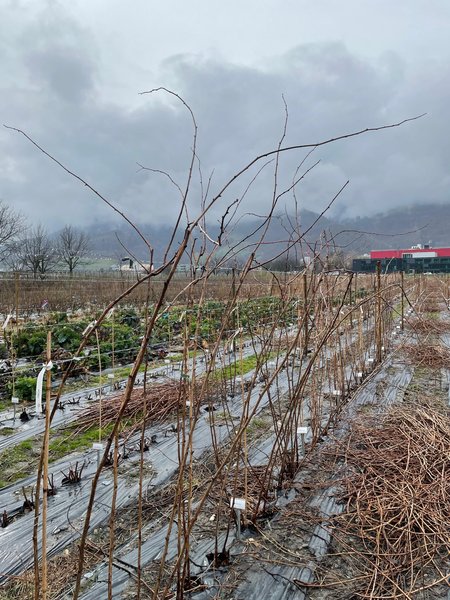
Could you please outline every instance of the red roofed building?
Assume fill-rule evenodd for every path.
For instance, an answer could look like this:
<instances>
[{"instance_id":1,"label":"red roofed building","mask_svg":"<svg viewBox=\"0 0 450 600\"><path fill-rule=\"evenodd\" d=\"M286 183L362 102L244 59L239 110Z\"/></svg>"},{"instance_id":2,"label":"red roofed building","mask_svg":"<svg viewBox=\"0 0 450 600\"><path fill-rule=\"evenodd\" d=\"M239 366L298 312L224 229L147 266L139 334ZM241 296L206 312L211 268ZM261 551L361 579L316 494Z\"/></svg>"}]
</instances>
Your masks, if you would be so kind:
<instances>
[{"instance_id":1,"label":"red roofed building","mask_svg":"<svg viewBox=\"0 0 450 600\"><path fill-rule=\"evenodd\" d=\"M407 249L387 250L375 250L370 252L370 258L366 257L358 258L353 260L353 270L357 272L374 273L379 263L383 273L402 271L406 273L450 273L450 247L433 248L430 244L420 245L420 244Z\"/></svg>"},{"instance_id":2,"label":"red roofed building","mask_svg":"<svg viewBox=\"0 0 450 600\"><path fill-rule=\"evenodd\" d=\"M370 258L378 260L382 259L399 258L427 258L446 257L450 257L450 248L433 248L429 245L421 245L419 244L408 249L388 250L375 250L370 252Z\"/></svg>"}]
</instances>

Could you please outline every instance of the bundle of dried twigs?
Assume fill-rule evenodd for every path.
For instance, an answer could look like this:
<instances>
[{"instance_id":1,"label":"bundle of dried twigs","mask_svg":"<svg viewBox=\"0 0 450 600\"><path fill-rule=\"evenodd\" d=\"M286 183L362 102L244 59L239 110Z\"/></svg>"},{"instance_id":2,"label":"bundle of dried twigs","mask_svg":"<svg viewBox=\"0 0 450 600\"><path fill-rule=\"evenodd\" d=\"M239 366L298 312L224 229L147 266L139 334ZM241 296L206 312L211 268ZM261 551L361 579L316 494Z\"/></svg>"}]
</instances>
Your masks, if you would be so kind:
<instances>
[{"instance_id":1,"label":"bundle of dried twigs","mask_svg":"<svg viewBox=\"0 0 450 600\"><path fill-rule=\"evenodd\" d=\"M218 386L209 383L207 394L202 389L202 382L197 383L190 391L191 386L183 382L170 380L159 383L152 383L148 385L146 391L139 389L134 390L124 412L123 419L123 427L129 435L142 427L142 420L145 414L146 425L153 423L162 423L183 406L188 411L187 403L193 399L195 408L198 404L205 405L213 404L220 396L220 390ZM85 409L82 415L78 418L76 426L76 433L81 433L93 427L97 427L101 424L101 429L108 429L114 422L124 397L120 394L113 397L105 397L101 403L98 401Z\"/></svg>"},{"instance_id":2,"label":"bundle of dried twigs","mask_svg":"<svg viewBox=\"0 0 450 600\"><path fill-rule=\"evenodd\" d=\"M338 445L338 455L346 461L350 474L342 483L344 488L343 499L347 501L346 511L332 520L336 542L341 545L349 568L356 574L359 585L358 596L364 598L414 598L426 590L447 582L450 545L450 418L427 407L408 407L389 412L382 424L357 424L347 438Z\"/></svg>"},{"instance_id":3,"label":"bundle of dried twigs","mask_svg":"<svg viewBox=\"0 0 450 600\"><path fill-rule=\"evenodd\" d=\"M439 312L442 308L442 302L439 298L433 297L429 297L426 301L419 305L422 312L435 313Z\"/></svg>"},{"instance_id":4,"label":"bundle of dried twigs","mask_svg":"<svg viewBox=\"0 0 450 600\"><path fill-rule=\"evenodd\" d=\"M153 383L147 387L144 405L144 391L140 389L134 391L124 413L124 421L128 424L127 429L133 429L141 426L145 407L146 421L151 422L162 422L180 406L182 402L186 402L187 389L184 385L174 381L168 381L161 383ZM104 398L100 406L100 402L93 404L86 409L77 421L77 432L82 432L99 425L101 411L101 428L108 428L115 420L122 401L122 395L117 396Z\"/></svg>"},{"instance_id":5,"label":"bundle of dried twigs","mask_svg":"<svg viewBox=\"0 0 450 600\"><path fill-rule=\"evenodd\" d=\"M439 334L444 333L450 331L450 321L440 319L436 319L422 316L412 319L411 318L408 322L409 327L416 333L433 334Z\"/></svg>"},{"instance_id":6,"label":"bundle of dried twigs","mask_svg":"<svg viewBox=\"0 0 450 600\"><path fill-rule=\"evenodd\" d=\"M436 344L414 344L412 345L406 345L403 347L403 351L407 360L412 364L416 366L432 368L437 369L450 367L450 350L442 345Z\"/></svg>"}]
</instances>

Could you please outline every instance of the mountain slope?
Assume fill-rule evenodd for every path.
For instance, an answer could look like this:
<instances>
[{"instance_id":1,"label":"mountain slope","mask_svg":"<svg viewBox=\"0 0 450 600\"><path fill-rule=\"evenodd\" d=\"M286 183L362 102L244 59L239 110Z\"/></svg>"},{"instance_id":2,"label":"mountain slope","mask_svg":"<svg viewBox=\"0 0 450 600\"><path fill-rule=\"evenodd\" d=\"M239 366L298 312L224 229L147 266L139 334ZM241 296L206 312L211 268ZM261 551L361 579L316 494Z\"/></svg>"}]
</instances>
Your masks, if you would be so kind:
<instances>
[{"instance_id":1,"label":"mountain slope","mask_svg":"<svg viewBox=\"0 0 450 600\"><path fill-rule=\"evenodd\" d=\"M331 239L336 246L351 254L360 254L375 249L408 247L418 243L430 243L434 246L450 246L449 226L450 222L450 204L424 204L398 209L370 217L362 217L340 221L324 216L317 221L318 215L310 211L300 211L300 231L305 233L305 241L313 246L319 239ZM148 261L148 251L144 243L127 224L116 225L94 225L87 229L92 241L92 250L100 254L117 258L131 253L144 261ZM294 219L279 214L272 222L267 234L266 243L259 249L259 257L266 259L280 252L289 241ZM159 262L162 258L166 244L170 238L172 230L170 226L153 226L149 224L139 224L140 231L152 244L155 250L155 261ZM252 233L263 222L254 218L248 218L239 223L230 233L226 240L229 245L235 244ZM255 241L259 236L255 235L245 242L245 247ZM213 237L218 234L217 227L212 227L208 232ZM183 233L181 228L178 237L178 241ZM250 249L246 248L243 252L248 254ZM118 240L122 242L123 248Z\"/></svg>"}]
</instances>

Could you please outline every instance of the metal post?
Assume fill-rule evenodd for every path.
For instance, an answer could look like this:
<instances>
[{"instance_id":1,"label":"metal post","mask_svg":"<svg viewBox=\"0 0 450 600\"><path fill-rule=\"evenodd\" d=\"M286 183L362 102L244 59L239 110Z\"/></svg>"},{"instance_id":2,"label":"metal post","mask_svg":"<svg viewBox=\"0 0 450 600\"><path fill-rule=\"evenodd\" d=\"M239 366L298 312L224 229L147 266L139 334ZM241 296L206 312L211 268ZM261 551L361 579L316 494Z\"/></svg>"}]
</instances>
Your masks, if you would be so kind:
<instances>
[{"instance_id":1,"label":"metal post","mask_svg":"<svg viewBox=\"0 0 450 600\"><path fill-rule=\"evenodd\" d=\"M246 500L243 498L236 498L232 497L230 500L230 508L235 511L237 522L236 535L236 539L240 541L241 539L241 510L245 511L246 507Z\"/></svg>"},{"instance_id":2,"label":"metal post","mask_svg":"<svg viewBox=\"0 0 450 600\"><path fill-rule=\"evenodd\" d=\"M297 434L300 434L300 436L302 452L303 457L307 456L306 455L305 440L305 436L308 430L309 429L305 426L301 426L297 428Z\"/></svg>"},{"instance_id":3,"label":"metal post","mask_svg":"<svg viewBox=\"0 0 450 600\"><path fill-rule=\"evenodd\" d=\"M235 509L235 511L237 519L237 524L236 537L239 542L241 539L241 510L239 509Z\"/></svg>"}]
</instances>

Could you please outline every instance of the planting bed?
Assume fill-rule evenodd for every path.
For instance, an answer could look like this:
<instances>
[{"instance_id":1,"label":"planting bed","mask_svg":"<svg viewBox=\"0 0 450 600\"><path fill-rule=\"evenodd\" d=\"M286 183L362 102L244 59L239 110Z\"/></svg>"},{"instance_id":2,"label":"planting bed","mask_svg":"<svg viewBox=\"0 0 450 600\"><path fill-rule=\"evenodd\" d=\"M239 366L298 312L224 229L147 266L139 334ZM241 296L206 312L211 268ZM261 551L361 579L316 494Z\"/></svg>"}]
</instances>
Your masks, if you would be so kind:
<instances>
[{"instance_id":1,"label":"planting bed","mask_svg":"<svg viewBox=\"0 0 450 600\"><path fill-rule=\"evenodd\" d=\"M64 332L79 331L73 346L64 348L63 330L54 317L39 317L29 330L18 322L5 336L11 371L20 369L13 350L27 342L27 333L51 329L69 358L59 364L88 369L93 386L62 371L55 379L78 386L78 390L53 389L51 430L29 407L30 420L24 423L13 418L10 408L3 412L0 457L4 487L0 491L0 509L4 516L0 537L1 581L0 598L32 598L42 586L43 538L45 543L47 598L105 598L398 598L445 597L447 539L437 524L449 518L445 455L449 456L448 385L450 370L447 353L446 280L410 278L402 289L398 276L369 277L354 286L351 276L310 276L265 298L242 299L234 289L228 299L163 307L123 308L98 325L89 322L101 318L101 311L68 317ZM442 475L440 483L434 470L433 505L420 490L432 463L422 474L413 461L390 464L392 439L405 435L399 449L427 447ZM36 469L47 460L51 484L45 509L35 510ZM134 368L119 366L119 352L130 349L141 358ZM378 491L384 495L389 517L374 508ZM42 356L20 366L32 373L46 359ZM385 470L373 471L375 451L380 453ZM241 512L232 509L234 497L246 502ZM386 548L370 531L382 530ZM417 489L417 512L408 490ZM432 521L425 520L427 506L432 507ZM423 538L412 535L421 522ZM403 508L394 506L401 489ZM157 318L149 335L148 324L153 314ZM417 430L417 439L408 435L408 426ZM436 428L426 439L424 426ZM49 431L48 459L44 433ZM108 379L105 368L117 375ZM148 356L153 347L160 355Z\"/></svg>"}]
</instances>

